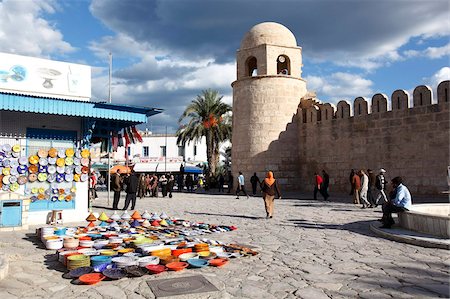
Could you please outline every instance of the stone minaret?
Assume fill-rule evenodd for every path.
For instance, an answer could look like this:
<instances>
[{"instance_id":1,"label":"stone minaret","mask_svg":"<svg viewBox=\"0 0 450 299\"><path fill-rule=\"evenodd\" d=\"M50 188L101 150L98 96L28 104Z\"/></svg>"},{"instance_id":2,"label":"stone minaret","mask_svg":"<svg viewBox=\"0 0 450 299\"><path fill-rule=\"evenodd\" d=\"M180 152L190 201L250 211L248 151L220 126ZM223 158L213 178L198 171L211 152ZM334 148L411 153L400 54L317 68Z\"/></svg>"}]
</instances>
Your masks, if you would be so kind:
<instances>
[{"instance_id":1,"label":"stone minaret","mask_svg":"<svg viewBox=\"0 0 450 299\"><path fill-rule=\"evenodd\" d=\"M306 94L306 83L301 77L302 59L301 48L297 46L296 39L290 30L277 23L267 22L256 25L246 33L237 52L237 80L232 83L233 91L233 126L232 149L232 171L235 179L239 170L245 174L247 190L251 189L249 180L253 172L257 172L260 179L264 178L264 173L268 170L273 170L280 183L284 185L293 185L298 172L297 129L287 130L287 126L292 122L301 98Z\"/></svg>"}]
</instances>

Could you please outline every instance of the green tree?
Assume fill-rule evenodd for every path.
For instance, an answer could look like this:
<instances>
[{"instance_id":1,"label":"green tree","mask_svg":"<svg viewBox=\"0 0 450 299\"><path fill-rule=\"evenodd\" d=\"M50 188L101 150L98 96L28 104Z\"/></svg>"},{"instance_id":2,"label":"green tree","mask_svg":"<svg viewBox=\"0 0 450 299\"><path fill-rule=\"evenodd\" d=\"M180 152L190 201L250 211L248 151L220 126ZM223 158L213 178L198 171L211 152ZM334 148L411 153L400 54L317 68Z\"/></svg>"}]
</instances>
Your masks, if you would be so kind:
<instances>
[{"instance_id":1,"label":"green tree","mask_svg":"<svg viewBox=\"0 0 450 299\"><path fill-rule=\"evenodd\" d=\"M201 95L197 95L196 99L191 102L186 108L179 120L180 125L185 121L188 123L181 125L177 132L177 143L183 145L192 141L197 143L203 136L206 139L208 170L207 176L216 175L216 168L219 162L219 145L226 140L231 139L231 123L229 113L232 107L222 101L223 96L219 96L218 91L209 89L203 90Z\"/></svg>"}]
</instances>

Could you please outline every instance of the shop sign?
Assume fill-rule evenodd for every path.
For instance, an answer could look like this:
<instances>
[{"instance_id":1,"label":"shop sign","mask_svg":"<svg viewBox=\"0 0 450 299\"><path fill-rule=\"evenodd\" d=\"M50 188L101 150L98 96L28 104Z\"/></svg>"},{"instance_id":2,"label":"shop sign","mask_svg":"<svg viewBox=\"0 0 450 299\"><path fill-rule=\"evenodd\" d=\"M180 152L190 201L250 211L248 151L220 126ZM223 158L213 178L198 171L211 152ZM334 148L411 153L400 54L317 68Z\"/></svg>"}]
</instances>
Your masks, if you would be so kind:
<instances>
[{"instance_id":1,"label":"shop sign","mask_svg":"<svg viewBox=\"0 0 450 299\"><path fill-rule=\"evenodd\" d=\"M76 100L89 101L91 96L91 66L63 62L31 57L5 53L0 53L0 92L6 92L32 95L72 99Z\"/></svg>"}]
</instances>

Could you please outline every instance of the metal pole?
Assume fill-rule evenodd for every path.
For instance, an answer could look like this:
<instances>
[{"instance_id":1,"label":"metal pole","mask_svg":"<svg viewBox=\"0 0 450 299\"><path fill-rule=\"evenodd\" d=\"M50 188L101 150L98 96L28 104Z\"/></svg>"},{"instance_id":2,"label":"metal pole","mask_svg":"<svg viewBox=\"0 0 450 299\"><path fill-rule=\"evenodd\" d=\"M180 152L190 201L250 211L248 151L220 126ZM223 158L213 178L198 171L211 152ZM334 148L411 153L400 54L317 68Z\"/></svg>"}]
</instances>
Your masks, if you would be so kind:
<instances>
[{"instance_id":1,"label":"metal pole","mask_svg":"<svg viewBox=\"0 0 450 299\"><path fill-rule=\"evenodd\" d=\"M112 75L112 54L110 51L109 56L109 103L113 102L112 101L111 87ZM109 153L109 150L108 151Z\"/></svg>"},{"instance_id":2,"label":"metal pole","mask_svg":"<svg viewBox=\"0 0 450 299\"><path fill-rule=\"evenodd\" d=\"M107 191L108 189L107 204L109 208L110 202L110 192L111 194L110 185L111 180L110 169L111 168L110 161L111 163L110 159L109 144L110 141L108 137L107 151L108 157L108 163L107 180Z\"/></svg>"},{"instance_id":3,"label":"metal pole","mask_svg":"<svg viewBox=\"0 0 450 299\"><path fill-rule=\"evenodd\" d=\"M165 155L164 159L165 167L165 173L167 172L166 168L167 164L167 124L165 127Z\"/></svg>"}]
</instances>

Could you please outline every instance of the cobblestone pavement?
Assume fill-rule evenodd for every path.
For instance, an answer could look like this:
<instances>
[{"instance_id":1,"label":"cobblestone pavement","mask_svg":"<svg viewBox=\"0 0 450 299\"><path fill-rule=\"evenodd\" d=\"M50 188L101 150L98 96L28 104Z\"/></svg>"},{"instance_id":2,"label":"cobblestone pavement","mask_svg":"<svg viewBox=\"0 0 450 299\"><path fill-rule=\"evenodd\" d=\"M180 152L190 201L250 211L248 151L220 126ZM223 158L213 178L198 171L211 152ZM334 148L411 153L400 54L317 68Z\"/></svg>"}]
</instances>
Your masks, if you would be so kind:
<instances>
[{"instance_id":1,"label":"cobblestone pavement","mask_svg":"<svg viewBox=\"0 0 450 299\"><path fill-rule=\"evenodd\" d=\"M408 298L426 298L449 297L449 251L439 249L423 248L382 239L374 235L369 229L369 224L382 216L380 210L369 209L363 210L353 204L341 202L329 202L294 199L283 199L275 202L275 217L266 221L262 199L258 197L236 199L230 195L182 194L176 193L173 198L147 198L138 200L137 208L141 211L164 211L171 216L210 223L239 226L237 231L207 235L207 238L228 242L235 242L261 247L260 254L254 257L235 259L222 268L207 268L166 273L138 278L127 278L117 281L104 281L92 286L72 285L71 281L62 277L63 269L55 259L54 252L43 249L33 236L34 228L28 231L0 233L0 250L6 253L10 260L10 269L8 277L0 282L0 298L155 298L145 281L154 279L171 278L199 274L204 276L218 288L220 292L180 296L176 298ZM101 212L106 205L105 193L95 203L94 211Z\"/></svg>"}]
</instances>

